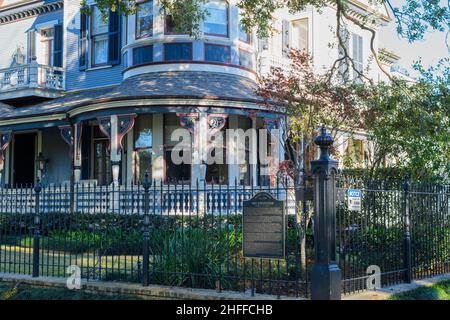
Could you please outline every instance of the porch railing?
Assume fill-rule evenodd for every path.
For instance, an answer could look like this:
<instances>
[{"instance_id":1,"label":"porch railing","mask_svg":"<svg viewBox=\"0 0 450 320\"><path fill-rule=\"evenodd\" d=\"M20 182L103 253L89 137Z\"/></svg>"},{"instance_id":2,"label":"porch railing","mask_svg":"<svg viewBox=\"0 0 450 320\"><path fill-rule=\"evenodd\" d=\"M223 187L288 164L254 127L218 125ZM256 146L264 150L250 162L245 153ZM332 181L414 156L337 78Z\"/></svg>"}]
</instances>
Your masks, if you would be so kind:
<instances>
[{"instance_id":1,"label":"porch railing","mask_svg":"<svg viewBox=\"0 0 450 320\"><path fill-rule=\"evenodd\" d=\"M64 90L65 73L63 68L56 67L37 64L33 62L29 64L20 65L10 68L0 69L0 92L20 89L33 88L61 90Z\"/></svg>"}]
</instances>

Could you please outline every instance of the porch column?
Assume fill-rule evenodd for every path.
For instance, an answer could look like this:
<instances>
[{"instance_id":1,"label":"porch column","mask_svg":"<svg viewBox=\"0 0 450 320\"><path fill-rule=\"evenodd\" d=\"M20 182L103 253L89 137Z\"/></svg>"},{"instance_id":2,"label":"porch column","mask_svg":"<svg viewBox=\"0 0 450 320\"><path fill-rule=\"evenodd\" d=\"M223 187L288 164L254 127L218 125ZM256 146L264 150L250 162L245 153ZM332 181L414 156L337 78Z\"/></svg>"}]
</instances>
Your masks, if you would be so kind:
<instances>
[{"instance_id":1,"label":"porch column","mask_svg":"<svg viewBox=\"0 0 450 320\"><path fill-rule=\"evenodd\" d=\"M236 140L236 135L232 135L226 142L230 145L227 146L227 159L226 159L228 166L228 176L229 184L234 186L240 184L239 177L239 173L240 169L238 155L238 144ZM234 130L238 129L238 117L235 115L229 115L229 129Z\"/></svg>"},{"instance_id":2,"label":"porch column","mask_svg":"<svg viewBox=\"0 0 450 320\"><path fill-rule=\"evenodd\" d=\"M164 115L161 113L153 113L153 144L152 167L152 179L154 179L156 183L162 183L165 177L164 158Z\"/></svg>"},{"instance_id":3,"label":"porch column","mask_svg":"<svg viewBox=\"0 0 450 320\"><path fill-rule=\"evenodd\" d=\"M109 137L110 141L110 156L112 167L112 180L113 185L118 186L119 184L119 176L122 157L123 143L123 139L125 136L134 126L136 115L134 114L130 114L126 115L111 115L110 118L105 118L99 119L100 130Z\"/></svg>"},{"instance_id":4,"label":"porch column","mask_svg":"<svg viewBox=\"0 0 450 320\"><path fill-rule=\"evenodd\" d=\"M121 154L119 150L118 141L118 119L117 115L112 115L110 119L111 126L110 149L110 156L112 168L112 181L115 186L119 186L119 177L121 161Z\"/></svg>"},{"instance_id":5,"label":"porch column","mask_svg":"<svg viewBox=\"0 0 450 320\"><path fill-rule=\"evenodd\" d=\"M8 159L7 155L9 154L9 150L8 147L11 141L11 139L12 135L10 131L6 132L0 132L0 187L4 186L5 184L6 179L4 180L6 176L5 171L5 167L9 164L7 160Z\"/></svg>"},{"instance_id":6,"label":"porch column","mask_svg":"<svg viewBox=\"0 0 450 320\"><path fill-rule=\"evenodd\" d=\"M253 154L253 162L254 163L250 162L250 168L251 172L250 173L250 178L253 184L253 186L257 186L258 184L257 168L258 154L259 149L258 148L258 140L257 138L252 140L250 145L251 149L250 150ZM252 123L252 130L254 130L256 134L256 138L258 135L257 128L257 118L254 116L251 117Z\"/></svg>"},{"instance_id":7,"label":"porch column","mask_svg":"<svg viewBox=\"0 0 450 320\"><path fill-rule=\"evenodd\" d=\"M206 166L207 152L207 147L208 125L208 115L204 112L200 112L196 126L194 130L194 142L192 158L192 183L194 187L198 183L201 185L205 184L207 164Z\"/></svg>"},{"instance_id":8,"label":"porch column","mask_svg":"<svg viewBox=\"0 0 450 320\"><path fill-rule=\"evenodd\" d=\"M77 123L73 126L74 134L74 135L68 138L72 140L66 141L69 145L73 144L74 156L73 154L74 170L74 183L76 184L80 183L81 179L82 159L81 137L82 135L82 123Z\"/></svg>"}]
</instances>

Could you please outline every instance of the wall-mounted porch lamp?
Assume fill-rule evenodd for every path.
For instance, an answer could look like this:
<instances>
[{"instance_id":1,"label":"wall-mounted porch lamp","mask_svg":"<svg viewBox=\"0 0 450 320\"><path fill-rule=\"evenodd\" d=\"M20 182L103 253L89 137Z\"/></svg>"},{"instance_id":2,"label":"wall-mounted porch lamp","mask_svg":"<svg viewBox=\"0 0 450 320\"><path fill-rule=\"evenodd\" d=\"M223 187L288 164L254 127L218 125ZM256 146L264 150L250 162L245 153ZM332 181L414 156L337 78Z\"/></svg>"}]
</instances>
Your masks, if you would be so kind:
<instances>
[{"instance_id":1,"label":"wall-mounted porch lamp","mask_svg":"<svg viewBox=\"0 0 450 320\"><path fill-rule=\"evenodd\" d=\"M40 152L37 157L36 160L37 167L41 174L42 177L45 174L48 162L50 161L44 157L42 153L43 152Z\"/></svg>"}]
</instances>

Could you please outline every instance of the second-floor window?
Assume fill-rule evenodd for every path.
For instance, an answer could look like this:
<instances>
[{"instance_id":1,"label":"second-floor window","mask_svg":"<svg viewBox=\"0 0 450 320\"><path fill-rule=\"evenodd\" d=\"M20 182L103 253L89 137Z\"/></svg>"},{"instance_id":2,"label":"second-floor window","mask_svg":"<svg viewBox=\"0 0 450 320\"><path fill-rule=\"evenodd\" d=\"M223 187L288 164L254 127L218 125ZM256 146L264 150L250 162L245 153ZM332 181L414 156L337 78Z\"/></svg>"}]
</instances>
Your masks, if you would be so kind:
<instances>
[{"instance_id":1,"label":"second-floor window","mask_svg":"<svg viewBox=\"0 0 450 320\"><path fill-rule=\"evenodd\" d=\"M149 46L145 46L136 48L133 49L133 65L139 65L153 62L153 47L154 46L150 45Z\"/></svg>"},{"instance_id":2,"label":"second-floor window","mask_svg":"<svg viewBox=\"0 0 450 320\"><path fill-rule=\"evenodd\" d=\"M219 45L205 44L205 60L208 61L226 63L231 63L231 49L229 46Z\"/></svg>"},{"instance_id":3,"label":"second-floor window","mask_svg":"<svg viewBox=\"0 0 450 320\"><path fill-rule=\"evenodd\" d=\"M229 15L228 11L229 7L227 1L215 0L217 1L211 1L206 4L206 7L208 14L204 22L204 34L210 35L228 37L229 29Z\"/></svg>"},{"instance_id":4,"label":"second-floor window","mask_svg":"<svg viewBox=\"0 0 450 320\"><path fill-rule=\"evenodd\" d=\"M252 69L254 68L253 61L253 56L251 52L240 49L239 52L239 62L240 66L244 67L248 69Z\"/></svg>"},{"instance_id":5,"label":"second-floor window","mask_svg":"<svg viewBox=\"0 0 450 320\"><path fill-rule=\"evenodd\" d=\"M291 45L292 49L309 51L308 50L308 19L306 18L304 19L296 20L292 22L291 37Z\"/></svg>"},{"instance_id":6,"label":"second-floor window","mask_svg":"<svg viewBox=\"0 0 450 320\"><path fill-rule=\"evenodd\" d=\"M137 8L136 17L136 39L144 38L147 37L151 37L153 34L153 1L147 1L138 4Z\"/></svg>"},{"instance_id":7,"label":"second-floor window","mask_svg":"<svg viewBox=\"0 0 450 320\"><path fill-rule=\"evenodd\" d=\"M250 33L247 32L241 22L241 19L239 19L239 40L243 42L250 43L251 43L251 38Z\"/></svg>"},{"instance_id":8,"label":"second-floor window","mask_svg":"<svg viewBox=\"0 0 450 320\"><path fill-rule=\"evenodd\" d=\"M81 71L90 67L95 67L107 65L116 65L120 63L120 15L116 12L110 11L106 18L103 17L98 7L94 6L90 15L81 14L80 33L80 43L79 47L80 57L79 62Z\"/></svg>"},{"instance_id":9,"label":"second-floor window","mask_svg":"<svg viewBox=\"0 0 450 320\"><path fill-rule=\"evenodd\" d=\"M169 43L164 45L164 55L165 61L189 61L193 59L192 54L193 56L192 49L192 43Z\"/></svg>"},{"instance_id":10,"label":"second-floor window","mask_svg":"<svg viewBox=\"0 0 450 320\"><path fill-rule=\"evenodd\" d=\"M94 7L92 15L91 39L92 47L92 62L93 66L97 66L107 64L108 60L108 45L109 17L104 20L98 7Z\"/></svg>"}]
</instances>

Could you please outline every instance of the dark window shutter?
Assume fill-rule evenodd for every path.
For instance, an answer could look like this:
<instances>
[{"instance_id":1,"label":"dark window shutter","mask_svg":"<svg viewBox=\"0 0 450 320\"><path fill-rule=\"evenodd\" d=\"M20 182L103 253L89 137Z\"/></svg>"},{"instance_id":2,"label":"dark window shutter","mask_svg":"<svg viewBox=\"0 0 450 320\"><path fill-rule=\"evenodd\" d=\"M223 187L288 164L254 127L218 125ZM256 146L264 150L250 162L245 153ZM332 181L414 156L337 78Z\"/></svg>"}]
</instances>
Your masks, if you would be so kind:
<instances>
[{"instance_id":1,"label":"dark window shutter","mask_svg":"<svg viewBox=\"0 0 450 320\"><path fill-rule=\"evenodd\" d=\"M290 51L290 21L286 20L283 20L282 23L282 50L283 56L287 57L289 55Z\"/></svg>"},{"instance_id":2,"label":"dark window shutter","mask_svg":"<svg viewBox=\"0 0 450 320\"><path fill-rule=\"evenodd\" d=\"M110 11L109 18L109 33L108 56L108 63L112 65L116 65L120 63L120 17L118 13Z\"/></svg>"},{"instance_id":3,"label":"dark window shutter","mask_svg":"<svg viewBox=\"0 0 450 320\"><path fill-rule=\"evenodd\" d=\"M31 30L28 34L28 48L27 57L29 64L32 60L32 58L36 56L36 34L35 30Z\"/></svg>"},{"instance_id":4,"label":"dark window shutter","mask_svg":"<svg viewBox=\"0 0 450 320\"><path fill-rule=\"evenodd\" d=\"M53 66L58 67L62 67L63 45L63 29L62 25L56 25L54 28L54 41L53 62Z\"/></svg>"},{"instance_id":5,"label":"dark window shutter","mask_svg":"<svg viewBox=\"0 0 450 320\"><path fill-rule=\"evenodd\" d=\"M79 55L79 66L80 70L84 70L87 69L88 61L87 47L88 39L88 18L86 14L80 13L80 34Z\"/></svg>"}]
</instances>

